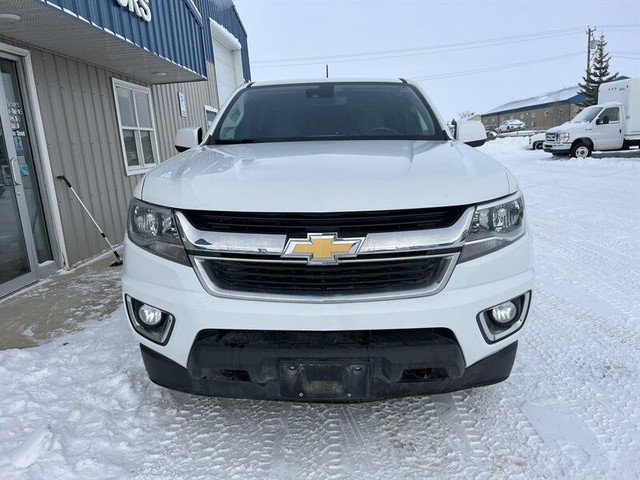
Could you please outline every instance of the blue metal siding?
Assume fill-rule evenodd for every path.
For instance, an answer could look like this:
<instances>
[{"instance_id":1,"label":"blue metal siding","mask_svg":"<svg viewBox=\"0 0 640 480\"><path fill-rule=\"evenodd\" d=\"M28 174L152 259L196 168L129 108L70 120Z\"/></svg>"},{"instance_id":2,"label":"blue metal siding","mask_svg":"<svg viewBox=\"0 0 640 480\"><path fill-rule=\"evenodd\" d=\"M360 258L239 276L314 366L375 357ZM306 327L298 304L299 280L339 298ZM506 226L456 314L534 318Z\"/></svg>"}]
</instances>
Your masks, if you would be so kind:
<instances>
[{"instance_id":1,"label":"blue metal siding","mask_svg":"<svg viewBox=\"0 0 640 480\"><path fill-rule=\"evenodd\" d=\"M145 22L127 9L121 6L114 0L39 0L55 7L61 8L87 20L102 29L123 37L138 46L146 49L177 64L206 77L206 63L205 58L209 58L210 42L204 40L209 28L207 23L205 31L185 0L163 0L150 2L151 22Z\"/></svg>"},{"instance_id":2,"label":"blue metal siding","mask_svg":"<svg viewBox=\"0 0 640 480\"><path fill-rule=\"evenodd\" d=\"M232 0L193 0L202 15L203 21L203 27L206 31L205 52L206 59L215 63L213 48L210 38L210 24L208 20L210 17L225 28L238 39L242 47L241 51L244 80L249 82L251 78L248 49L247 34L234 5Z\"/></svg>"}]
</instances>

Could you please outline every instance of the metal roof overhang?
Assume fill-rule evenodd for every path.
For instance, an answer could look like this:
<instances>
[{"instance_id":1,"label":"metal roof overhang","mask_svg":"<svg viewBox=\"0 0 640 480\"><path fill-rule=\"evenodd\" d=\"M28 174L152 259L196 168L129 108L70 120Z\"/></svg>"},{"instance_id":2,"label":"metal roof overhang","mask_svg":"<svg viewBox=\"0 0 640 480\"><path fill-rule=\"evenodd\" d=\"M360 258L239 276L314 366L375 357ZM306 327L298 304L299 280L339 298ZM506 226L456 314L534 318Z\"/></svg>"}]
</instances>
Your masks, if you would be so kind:
<instances>
[{"instance_id":1,"label":"metal roof overhang","mask_svg":"<svg viewBox=\"0 0 640 480\"><path fill-rule=\"evenodd\" d=\"M123 38L115 35L76 16L45 4L37 0L1 0L0 5L0 14L15 14L21 17L20 21L10 22L0 20L0 39L4 37L18 41L126 75L151 84L173 83L206 80L203 76L178 64L142 48ZM156 75L163 71L166 75Z\"/></svg>"},{"instance_id":2,"label":"metal roof overhang","mask_svg":"<svg viewBox=\"0 0 640 480\"><path fill-rule=\"evenodd\" d=\"M488 117L497 116L508 114L513 114L520 113L528 111L542 109L556 106L576 104L582 103L583 99L581 95L576 95L570 98L557 101L539 104L530 105L512 109L508 109L499 111L494 111L480 115L486 118Z\"/></svg>"}]
</instances>

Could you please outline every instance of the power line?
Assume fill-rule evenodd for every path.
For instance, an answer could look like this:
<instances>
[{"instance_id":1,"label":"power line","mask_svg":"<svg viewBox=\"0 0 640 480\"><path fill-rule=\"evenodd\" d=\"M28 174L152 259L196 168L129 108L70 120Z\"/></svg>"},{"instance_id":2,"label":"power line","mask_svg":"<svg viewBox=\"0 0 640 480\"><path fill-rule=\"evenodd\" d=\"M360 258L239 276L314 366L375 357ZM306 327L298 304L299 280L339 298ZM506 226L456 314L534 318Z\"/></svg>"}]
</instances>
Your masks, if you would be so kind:
<instances>
[{"instance_id":1,"label":"power line","mask_svg":"<svg viewBox=\"0 0 640 480\"><path fill-rule=\"evenodd\" d=\"M640 28L640 24L628 24L626 25L601 25L597 26L597 28L616 29L626 29L630 30Z\"/></svg>"},{"instance_id":2,"label":"power line","mask_svg":"<svg viewBox=\"0 0 640 480\"><path fill-rule=\"evenodd\" d=\"M331 61L330 63L349 63L384 59L395 58L400 58L439 54L489 47L518 43L534 40L553 38L568 35L564 34L549 35L544 37L521 39L481 45L476 44L462 47L423 52L401 54L386 56L379 56L364 58L336 60ZM267 68L290 67L313 65L319 65L327 63L327 61L317 62L293 63L288 64L268 65L252 65L252 68ZM572 32L572 34L580 32Z\"/></svg>"},{"instance_id":3,"label":"power line","mask_svg":"<svg viewBox=\"0 0 640 480\"><path fill-rule=\"evenodd\" d=\"M252 68L274 68L281 67L315 65L328 62L335 63L354 62L425 55L488 47L529 41L546 39L575 34L582 31L583 27L571 27L571 28L500 37L482 40L478 40L439 45L427 47L376 51L333 55L298 57L252 61ZM633 24L603 25L598 27L614 31L630 30L640 28L640 25Z\"/></svg>"},{"instance_id":4,"label":"power line","mask_svg":"<svg viewBox=\"0 0 640 480\"><path fill-rule=\"evenodd\" d=\"M533 33L500 37L490 39L461 42L425 47L367 52L334 55L303 57L280 59L265 60L252 62L252 66L263 68L274 66L309 65L324 62L331 59L333 63L348 61L358 61L360 57L368 57L361 60L370 60L384 58L388 55L392 57L401 56L412 56L417 54L430 53L436 49L438 53L442 53L468 48L478 48L516 42L534 40L544 38L550 38L578 33L582 31L582 27L574 27L566 29L555 30ZM297 63L308 61L310 63ZM282 64L285 62L291 62L288 64ZM279 65L267 65L276 63Z\"/></svg>"},{"instance_id":5,"label":"power line","mask_svg":"<svg viewBox=\"0 0 640 480\"><path fill-rule=\"evenodd\" d=\"M566 58L573 57L584 54L584 52L577 52L574 53L539 59L498 66L454 72L416 77L409 77L414 80L421 81L456 77L476 74L508 69L513 68L556 60Z\"/></svg>"}]
</instances>

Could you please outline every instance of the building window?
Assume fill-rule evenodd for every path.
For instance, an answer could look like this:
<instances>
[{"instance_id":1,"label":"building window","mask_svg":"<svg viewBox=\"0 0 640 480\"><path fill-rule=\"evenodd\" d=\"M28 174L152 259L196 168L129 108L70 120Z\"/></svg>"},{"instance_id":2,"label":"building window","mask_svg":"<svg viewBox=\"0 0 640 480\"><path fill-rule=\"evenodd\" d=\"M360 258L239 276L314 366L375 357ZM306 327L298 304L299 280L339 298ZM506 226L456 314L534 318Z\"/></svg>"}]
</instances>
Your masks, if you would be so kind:
<instances>
[{"instance_id":1,"label":"building window","mask_svg":"<svg viewBox=\"0 0 640 480\"><path fill-rule=\"evenodd\" d=\"M535 112L532 112L531 115L534 119L536 115Z\"/></svg>"},{"instance_id":2,"label":"building window","mask_svg":"<svg viewBox=\"0 0 640 480\"><path fill-rule=\"evenodd\" d=\"M117 115L123 153L125 161L126 175L136 175L146 172L158 163L157 141L151 93L149 88L127 82L113 78L113 84Z\"/></svg>"},{"instance_id":3,"label":"building window","mask_svg":"<svg viewBox=\"0 0 640 480\"><path fill-rule=\"evenodd\" d=\"M206 105L204 107L205 112L206 126L206 130L208 131L217 115L218 111L216 108Z\"/></svg>"},{"instance_id":4,"label":"building window","mask_svg":"<svg viewBox=\"0 0 640 480\"><path fill-rule=\"evenodd\" d=\"M521 114L520 117L521 120L524 119L524 114Z\"/></svg>"}]
</instances>

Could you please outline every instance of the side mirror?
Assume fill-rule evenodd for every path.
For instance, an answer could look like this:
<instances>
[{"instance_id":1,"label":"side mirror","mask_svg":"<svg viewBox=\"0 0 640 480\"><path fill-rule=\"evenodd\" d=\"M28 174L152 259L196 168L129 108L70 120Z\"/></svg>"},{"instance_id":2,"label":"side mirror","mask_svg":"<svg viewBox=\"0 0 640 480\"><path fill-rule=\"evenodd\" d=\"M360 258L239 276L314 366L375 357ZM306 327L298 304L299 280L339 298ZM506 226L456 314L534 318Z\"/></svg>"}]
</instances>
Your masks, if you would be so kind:
<instances>
[{"instance_id":1,"label":"side mirror","mask_svg":"<svg viewBox=\"0 0 640 480\"><path fill-rule=\"evenodd\" d=\"M183 152L187 150L198 146L202 141L203 134L201 127L187 127L178 130L175 136L174 143L175 148L179 152Z\"/></svg>"},{"instance_id":2,"label":"side mirror","mask_svg":"<svg viewBox=\"0 0 640 480\"><path fill-rule=\"evenodd\" d=\"M479 121L461 121L457 123L455 139L475 148L476 147L481 146L487 141L487 134L484 125Z\"/></svg>"}]
</instances>

